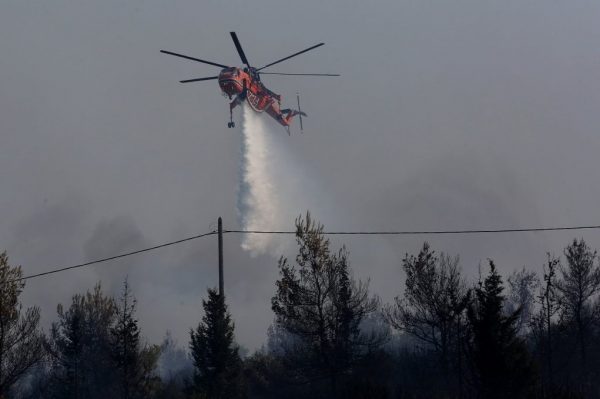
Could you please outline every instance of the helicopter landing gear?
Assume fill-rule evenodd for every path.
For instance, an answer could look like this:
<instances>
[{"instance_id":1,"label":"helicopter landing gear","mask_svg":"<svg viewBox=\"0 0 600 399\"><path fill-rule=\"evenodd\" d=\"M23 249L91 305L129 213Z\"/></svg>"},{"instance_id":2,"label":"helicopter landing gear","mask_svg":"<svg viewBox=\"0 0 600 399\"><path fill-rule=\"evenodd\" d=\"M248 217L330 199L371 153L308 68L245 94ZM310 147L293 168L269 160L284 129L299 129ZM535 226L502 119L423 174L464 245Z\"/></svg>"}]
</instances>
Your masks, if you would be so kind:
<instances>
[{"instance_id":1,"label":"helicopter landing gear","mask_svg":"<svg viewBox=\"0 0 600 399\"><path fill-rule=\"evenodd\" d=\"M230 104L230 122L228 122L228 128L233 128L235 127L235 123L233 121L232 112L233 106L232 108Z\"/></svg>"}]
</instances>

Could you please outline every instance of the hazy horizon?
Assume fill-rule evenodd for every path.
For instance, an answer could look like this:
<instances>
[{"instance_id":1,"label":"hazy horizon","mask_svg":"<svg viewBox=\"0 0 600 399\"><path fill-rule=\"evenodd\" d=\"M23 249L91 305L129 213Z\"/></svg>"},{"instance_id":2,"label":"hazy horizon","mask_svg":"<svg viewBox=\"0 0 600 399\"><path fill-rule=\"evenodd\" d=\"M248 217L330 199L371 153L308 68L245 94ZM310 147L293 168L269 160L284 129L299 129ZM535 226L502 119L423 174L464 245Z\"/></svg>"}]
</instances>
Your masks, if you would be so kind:
<instances>
[{"instance_id":1,"label":"hazy horizon","mask_svg":"<svg viewBox=\"0 0 600 399\"><path fill-rule=\"evenodd\" d=\"M0 7L0 67L2 138L0 215L0 250L6 249L13 264L21 264L27 275L167 242L213 230L220 215L229 229L240 227L236 206L240 177L242 110L235 109L236 129L227 129L228 106L215 81L181 85L178 80L215 75L218 69L159 53L160 48L230 65L241 64L228 32L236 31L251 64L262 65L322 41L325 46L270 68L273 72L342 74L334 78L264 76L266 87L283 96L283 107L293 106L298 91L306 114L303 134L288 134L266 115L261 116L289 155L272 159L281 181L304 181L311 189L295 186L295 201L284 210L291 230L295 217L309 210L330 230L408 230L540 227L599 224L595 211L600 188L597 166L600 92L599 3L589 1L550 3L539 0L496 2L312 2L238 2L149 1L55 2L6 0ZM157 343L169 329L182 346L187 346L190 328L198 323L207 288L217 286L217 237L210 237L108 263L27 281L23 302L41 307L44 326L55 320L57 303L69 304L71 295L91 289L99 279L109 293L117 293L128 275L136 298L143 335ZM332 237L333 246L347 245L355 278L370 279L371 290L387 302L402 291L404 277L399 263L406 252L415 252L427 239L435 250L461 255L463 271L475 280L479 264L493 258L504 276L524 266L539 271L548 251L558 254L575 237L584 237L592 248L600 247L600 233L593 231L462 236ZM270 308L279 257L273 253L253 255L241 248L242 237L230 234L225 238L225 285L239 343L253 350L263 344L273 316ZM294 238L280 252L294 257Z\"/></svg>"}]
</instances>

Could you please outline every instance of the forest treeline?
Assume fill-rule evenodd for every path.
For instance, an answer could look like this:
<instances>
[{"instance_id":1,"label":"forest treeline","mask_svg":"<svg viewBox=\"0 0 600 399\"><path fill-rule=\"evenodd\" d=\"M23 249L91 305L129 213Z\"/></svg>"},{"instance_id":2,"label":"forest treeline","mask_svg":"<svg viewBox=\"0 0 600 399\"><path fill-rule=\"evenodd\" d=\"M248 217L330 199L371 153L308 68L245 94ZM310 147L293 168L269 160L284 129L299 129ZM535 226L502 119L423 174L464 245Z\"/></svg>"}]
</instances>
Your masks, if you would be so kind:
<instances>
[{"instance_id":1,"label":"forest treeline","mask_svg":"<svg viewBox=\"0 0 600 399\"><path fill-rule=\"evenodd\" d=\"M600 264L597 254L582 238L571 241L559 257L548 255L541 274L522 268L503 279L492 259L481 269L479 278L472 282L462 274L459 257L437 252L425 242L418 253L408 254L398 264L406 278L393 303L384 304L369 289L369 282L353 278L346 248L333 249L320 224L307 215L296 220L297 255L295 259L279 258L279 275L270 304L275 318L268 331L267 343L259 350L243 356L235 341L234 324L224 298L211 288L202 302L204 317L192 321L187 351L177 347L169 337L160 345L146 343L136 317L137 302L126 279L117 299L105 294L99 284L90 291L73 295L70 305L58 305L56 318L48 332L41 329L39 308L22 308L19 298L25 287L21 268L10 264L7 253L0 254L0 398L188 398L192 399L281 398L371 398L375 399L426 398L600 398Z\"/></svg>"}]
</instances>

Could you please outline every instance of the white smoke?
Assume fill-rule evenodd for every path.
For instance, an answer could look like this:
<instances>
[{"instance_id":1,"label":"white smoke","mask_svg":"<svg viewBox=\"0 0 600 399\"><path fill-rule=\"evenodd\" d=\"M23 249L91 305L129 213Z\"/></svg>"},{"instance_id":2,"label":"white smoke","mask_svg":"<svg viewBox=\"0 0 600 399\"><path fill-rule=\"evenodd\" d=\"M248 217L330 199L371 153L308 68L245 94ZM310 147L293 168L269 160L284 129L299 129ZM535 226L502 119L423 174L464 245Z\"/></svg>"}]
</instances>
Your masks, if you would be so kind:
<instances>
[{"instance_id":1,"label":"white smoke","mask_svg":"<svg viewBox=\"0 0 600 399\"><path fill-rule=\"evenodd\" d=\"M318 217L322 212L325 201L322 197L323 191L318 189L318 184L307 176L305 167L297 159L294 152L293 141L285 132L283 128L277 129L267 115L259 115L248 106L244 106L242 128L240 183L238 193L238 212L243 229L252 230L293 230L295 218L309 210ZM265 253L280 254L285 245L290 242L289 238L267 234L249 234L244 237L242 247L255 255Z\"/></svg>"}]
</instances>

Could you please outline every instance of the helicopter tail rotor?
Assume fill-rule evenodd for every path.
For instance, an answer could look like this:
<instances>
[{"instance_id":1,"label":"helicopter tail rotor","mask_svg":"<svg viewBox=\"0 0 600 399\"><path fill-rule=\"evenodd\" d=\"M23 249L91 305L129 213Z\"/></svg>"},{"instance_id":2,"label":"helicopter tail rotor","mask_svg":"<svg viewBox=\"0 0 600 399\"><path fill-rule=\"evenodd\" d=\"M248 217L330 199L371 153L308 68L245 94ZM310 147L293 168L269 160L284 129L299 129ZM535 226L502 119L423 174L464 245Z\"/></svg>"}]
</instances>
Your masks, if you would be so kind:
<instances>
[{"instance_id":1,"label":"helicopter tail rotor","mask_svg":"<svg viewBox=\"0 0 600 399\"><path fill-rule=\"evenodd\" d=\"M299 96L298 92L297 94L297 98L298 112L299 120L300 124L301 132L303 132L303 125L302 116L306 116L306 114L301 111Z\"/></svg>"}]
</instances>

